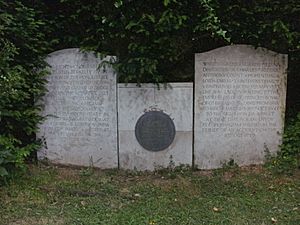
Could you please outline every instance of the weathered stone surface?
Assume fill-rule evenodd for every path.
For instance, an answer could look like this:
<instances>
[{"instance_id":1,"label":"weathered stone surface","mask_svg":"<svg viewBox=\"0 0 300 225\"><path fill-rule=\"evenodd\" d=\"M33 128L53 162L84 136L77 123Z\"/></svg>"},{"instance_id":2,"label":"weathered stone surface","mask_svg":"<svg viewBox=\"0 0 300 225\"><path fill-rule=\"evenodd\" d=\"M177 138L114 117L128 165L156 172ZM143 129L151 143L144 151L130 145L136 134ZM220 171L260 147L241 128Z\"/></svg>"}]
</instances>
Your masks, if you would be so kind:
<instances>
[{"instance_id":1,"label":"weathered stone surface","mask_svg":"<svg viewBox=\"0 0 300 225\"><path fill-rule=\"evenodd\" d=\"M240 165L245 165L262 163L264 159L264 154L266 150L272 153L276 152L281 141L281 135L283 131L286 93L286 83L287 55L283 55L261 48L255 49L254 47L243 45L236 45L219 48L205 53L196 54L195 60L195 143L194 147L195 165L203 169L207 169L220 167L224 163L232 159Z\"/></svg>"},{"instance_id":2,"label":"weathered stone surface","mask_svg":"<svg viewBox=\"0 0 300 225\"><path fill-rule=\"evenodd\" d=\"M159 91L156 86L151 84L142 84L142 87L137 87L136 84L118 84L118 110L119 116L118 120L119 128L119 153L120 167L125 169L152 170L156 168L172 166L177 166L181 164L192 165L192 119L193 111L192 107L193 91L193 83L171 83L172 88L164 89L162 86ZM175 138L169 147L164 150L155 152L149 151L143 148L138 142L135 136L135 127L138 120L145 112L152 110L161 110L172 118L174 122L176 130Z\"/></svg>"},{"instance_id":3,"label":"weathered stone surface","mask_svg":"<svg viewBox=\"0 0 300 225\"><path fill-rule=\"evenodd\" d=\"M49 54L47 61L51 67L51 73L47 78L48 82L47 87L49 91L45 97L45 108L43 112L44 116L48 115L46 120L40 127L40 131L37 137L45 139L45 147L39 151L38 155L39 159L48 158L52 163L79 165L84 166L93 166L101 168L113 168L118 166L117 143L117 122L116 99L116 76L111 68L106 68L105 72L101 69L97 70L99 64L101 60L96 58L92 53L82 53L77 49L66 49Z\"/></svg>"}]
</instances>

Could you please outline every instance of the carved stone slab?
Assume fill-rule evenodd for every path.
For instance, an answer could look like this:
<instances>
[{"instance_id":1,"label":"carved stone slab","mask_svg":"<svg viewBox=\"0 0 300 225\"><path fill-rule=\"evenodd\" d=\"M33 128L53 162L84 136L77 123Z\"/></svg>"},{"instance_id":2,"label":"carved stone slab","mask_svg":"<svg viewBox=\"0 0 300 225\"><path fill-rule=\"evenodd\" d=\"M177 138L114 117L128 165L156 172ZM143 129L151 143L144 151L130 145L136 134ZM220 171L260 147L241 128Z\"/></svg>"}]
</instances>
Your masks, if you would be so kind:
<instances>
[{"instance_id":1,"label":"carved stone slab","mask_svg":"<svg viewBox=\"0 0 300 225\"><path fill-rule=\"evenodd\" d=\"M124 169L149 170L153 170L157 168L165 168L171 166L178 166L182 164L192 165L192 146L193 134L192 130L193 106L193 83L171 83L171 88L165 89L162 87L158 90L156 85L150 84L142 84L140 88L135 84L118 84L118 108L119 140L119 151L120 167ZM146 119L153 118L153 114L164 117L157 119L167 122L161 130L161 134L153 134L153 131L160 130L158 124L154 125L149 122L139 125L139 121ZM142 147L143 143L138 141L136 134L136 126L141 128L150 126L143 131L150 131L150 133L139 131L147 139L145 147ZM176 129L174 140L172 142L173 130L171 123L166 117L170 117ZM145 148L157 150L164 149L159 151L150 151ZM154 136L153 143L149 141ZM163 111L157 115L156 111ZM162 137L168 137L163 141ZM169 146L166 145L171 142Z\"/></svg>"},{"instance_id":2,"label":"carved stone slab","mask_svg":"<svg viewBox=\"0 0 300 225\"><path fill-rule=\"evenodd\" d=\"M44 148L39 151L38 156L41 160L45 158L54 163L63 164L68 164L84 166L93 166L101 168L114 168L118 166L117 143L117 121L116 98L116 75L111 68L101 69L97 69L101 60L97 58L91 53L82 53L77 49L66 49L49 54L47 61L51 67L51 73L47 78L48 82L47 86L48 92L45 98L45 107L43 113L44 116L48 116L46 120L40 127L40 131L38 137L44 139L45 144Z\"/></svg>"},{"instance_id":3,"label":"carved stone slab","mask_svg":"<svg viewBox=\"0 0 300 225\"><path fill-rule=\"evenodd\" d=\"M195 138L194 147L195 165L202 169L207 169L220 167L225 163L232 159L240 165L258 164L263 162L266 150L272 153L277 152L278 146L281 142L281 135L283 131L285 107L286 85L287 55L280 54L260 48L256 49L254 47L245 45L234 45L220 48L200 54L196 54L195 59L195 99L194 103L195 113Z\"/></svg>"}]
</instances>

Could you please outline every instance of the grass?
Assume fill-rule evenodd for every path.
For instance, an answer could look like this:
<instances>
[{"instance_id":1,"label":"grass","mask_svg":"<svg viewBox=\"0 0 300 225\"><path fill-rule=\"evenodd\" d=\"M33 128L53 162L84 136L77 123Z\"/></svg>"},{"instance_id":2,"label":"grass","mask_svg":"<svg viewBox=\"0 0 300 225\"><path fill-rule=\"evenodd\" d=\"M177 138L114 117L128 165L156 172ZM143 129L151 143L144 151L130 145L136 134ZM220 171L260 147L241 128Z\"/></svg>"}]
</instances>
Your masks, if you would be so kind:
<instances>
[{"instance_id":1,"label":"grass","mask_svg":"<svg viewBox=\"0 0 300 225\"><path fill-rule=\"evenodd\" d=\"M300 171L296 172L293 176L274 175L259 167L252 167L244 169L233 168L211 171L194 171L178 168L174 171L162 171L151 173L128 172L113 170L104 171L89 169L75 169L41 165L39 166L30 166L29 171L20 177L12 180L7 185L0 187L0 224L28 225L45 224L57 225L62 224L78 225L83 224L147 225L206 224L234 224L241 225L246 224L265 225L269 224L300 225Z\"/></svg>"}]
</instances>

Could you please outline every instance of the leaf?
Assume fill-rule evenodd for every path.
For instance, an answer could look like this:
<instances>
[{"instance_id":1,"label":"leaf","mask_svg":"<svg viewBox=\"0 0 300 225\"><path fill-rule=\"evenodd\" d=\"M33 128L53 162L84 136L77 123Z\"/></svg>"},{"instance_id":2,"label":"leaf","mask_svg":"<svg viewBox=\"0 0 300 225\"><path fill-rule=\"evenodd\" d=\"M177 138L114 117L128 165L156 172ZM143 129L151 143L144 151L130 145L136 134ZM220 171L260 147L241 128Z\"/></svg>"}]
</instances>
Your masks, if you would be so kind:
<instances>
[{"instance_id":1,"label":"leaf","mask_svg":"<svg viewBox=\"0 0 300 225\"><path fill-rule=\"evenodd\" d=\"M137 25L137 23L133 21L130 21L125 28L127 30L129 30L133 27Z\"/></svg>"},{"instance_id":2,"label":"leaf","mask_svg":"<svg viewBox=\"0 0 300 225\"><path fill-rule=\"evenodd\" d=\"M0 166L0 177L3 177L8 175L8 173L6 169L5 168Z\"/></svg>"},{"instance_id":3,"label":"leaf","mask_svg":"<svg viewBox=\"0 0 300 225\"><path fill-rule=\"evenodd\" d=\"M163 6L167 6L170 2L170 0L164 0L163 4L165 5Z\"/></svg>"}]
</instances>

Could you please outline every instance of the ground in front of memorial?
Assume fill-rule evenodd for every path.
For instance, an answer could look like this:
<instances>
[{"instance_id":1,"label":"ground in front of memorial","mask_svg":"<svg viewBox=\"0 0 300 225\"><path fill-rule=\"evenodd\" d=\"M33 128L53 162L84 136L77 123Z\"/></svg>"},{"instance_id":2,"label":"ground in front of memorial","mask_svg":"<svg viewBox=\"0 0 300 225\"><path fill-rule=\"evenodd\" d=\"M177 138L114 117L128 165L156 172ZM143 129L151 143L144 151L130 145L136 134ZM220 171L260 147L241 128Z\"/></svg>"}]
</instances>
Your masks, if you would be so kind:
<instances>
[{"instance_id":1,"label":"ground in front of memorial","mask_svg":"<svg viewBox=\"0 0 300 225\"><path fill-rule=\"evenodd\" d=\"M181 168L150 173L128 172L113 170L102 171L93 169L75 169L41 165L30 167L26 174L13 180L6 185L0 188L0 224L52 225L65 224L75 225L83 224L124 225L128 224L135 225L149 224L153 225L196 224L235 224L239 225L248 224L262 225L271 224L300 224L300 171L290 176L273 174L260 167L236 168L227 168L211 171L194 171Z\"/></svg>"}]
</instances>

